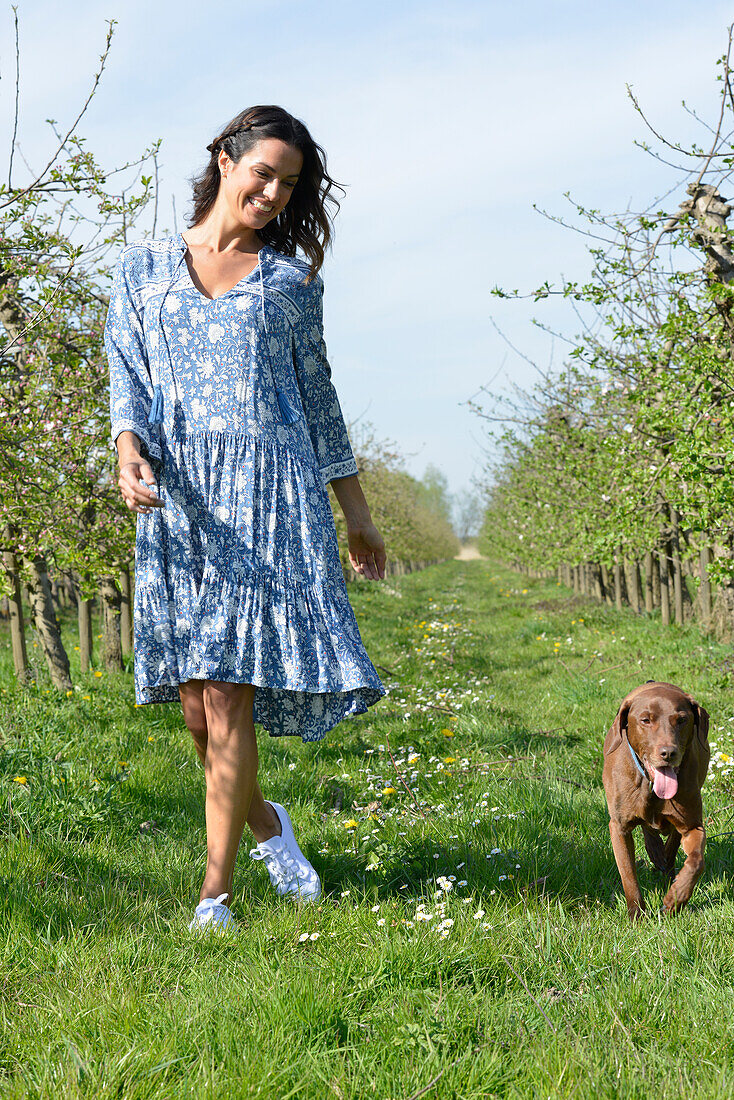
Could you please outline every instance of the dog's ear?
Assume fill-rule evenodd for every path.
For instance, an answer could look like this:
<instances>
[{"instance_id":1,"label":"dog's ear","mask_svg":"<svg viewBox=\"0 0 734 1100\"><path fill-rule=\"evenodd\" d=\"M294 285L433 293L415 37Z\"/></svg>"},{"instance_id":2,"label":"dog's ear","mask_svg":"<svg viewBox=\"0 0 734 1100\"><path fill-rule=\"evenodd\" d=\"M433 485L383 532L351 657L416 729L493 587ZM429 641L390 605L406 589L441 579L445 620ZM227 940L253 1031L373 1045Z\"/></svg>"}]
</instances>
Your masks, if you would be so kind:
<instances>
[{"instance_id":1,"label":"dog's ear","mask_svg":"<svg viewBox=\"0 0 734 1100\"><path fill-rule=\"evenodd\" d=\"M630 698L626 697L620 706L613 724L608 733L605 743L604 755L608 756L615 751L622 743L622 737L623 731L626 731L629 711L630 707Z\"/></svg>"},{"instance_id":2,"label":"dog's ear","mask_svg":"<svg viewBox=\"0 0 734 1100\"><path fill-rule=\"evenodd\" d=\"M685 694L693 710L697 734L699 742L705 750L710 751L708 739L709 725L709 715L707 711L697 703L697 701L689 694Z\"/></svg>"}]
</instances>

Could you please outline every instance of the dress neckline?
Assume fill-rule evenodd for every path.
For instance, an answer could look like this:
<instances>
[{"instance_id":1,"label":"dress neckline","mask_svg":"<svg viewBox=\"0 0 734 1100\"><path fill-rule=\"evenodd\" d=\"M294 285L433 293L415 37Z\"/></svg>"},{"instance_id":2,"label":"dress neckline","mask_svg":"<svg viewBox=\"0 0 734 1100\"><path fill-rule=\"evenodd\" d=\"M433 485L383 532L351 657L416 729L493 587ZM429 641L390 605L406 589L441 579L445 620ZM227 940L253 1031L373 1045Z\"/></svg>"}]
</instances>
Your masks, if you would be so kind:
<instances>
[{"instance_id":1,"label":"dress neckline","mask_svg":"<svg viewBox=\"0 0 734 1100\"><path fill-rule=\"evenodd\" d=\"M189 247L181 232L177 234L178 242L182 249L186 271L190 284L202 300L208 302L216 302L232 293L244 283L259 276L262 253L268 248L267 244L263 243L257 253L257 262L254 268L231 287L221 294L214 297L209 297L201 292L194 281L186 259L186 252L189 251Z\"/></svg>"}]
</instances>

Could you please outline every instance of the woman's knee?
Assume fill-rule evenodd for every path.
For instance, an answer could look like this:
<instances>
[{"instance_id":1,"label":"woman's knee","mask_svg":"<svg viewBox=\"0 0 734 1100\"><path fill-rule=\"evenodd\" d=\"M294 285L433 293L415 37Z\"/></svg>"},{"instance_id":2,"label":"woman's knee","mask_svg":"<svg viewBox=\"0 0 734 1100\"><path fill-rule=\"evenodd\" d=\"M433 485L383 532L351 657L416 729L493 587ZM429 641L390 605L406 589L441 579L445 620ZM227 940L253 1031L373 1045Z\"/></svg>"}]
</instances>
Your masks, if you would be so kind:
<instances>
[{"instance_id":1,"label":"woman's knee","mask_svg":"<svg viewBox=\"0 0 734 1100\"><path fill-rule=\"evenodd\" d=\"M201 748L206 749L208 733L206 713L203 701L203 693L201 689L197 690L192 688L188 685L180 685L179 692L185 724L189 730L196 745Z\"/></svg>"},{"instance_id":2,"label":"woman's knee","mask_svg":"<svg viewBox=\"0 0 734 1100\"><path fill-rule=\"evenodd\" d=\"M229 720L233 718L237 720L243 717L252 719L255 689L254 685L248 684L223 682L206 680L202 693L202 698L205 711L212 719L224 719L225 724L229 724Z\"/></svg>"}]
</instances>

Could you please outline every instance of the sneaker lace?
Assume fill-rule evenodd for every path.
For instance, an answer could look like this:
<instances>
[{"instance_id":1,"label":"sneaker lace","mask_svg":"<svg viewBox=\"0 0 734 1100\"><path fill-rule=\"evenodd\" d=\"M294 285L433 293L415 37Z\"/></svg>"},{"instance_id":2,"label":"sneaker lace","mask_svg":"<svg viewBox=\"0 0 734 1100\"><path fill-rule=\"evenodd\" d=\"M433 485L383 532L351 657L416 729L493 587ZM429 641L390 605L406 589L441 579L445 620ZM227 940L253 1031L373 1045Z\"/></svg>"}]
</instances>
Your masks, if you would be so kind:
<instances>
[{"instance_id":1,"label":"sneaker lace","mask_svg":"<svg viewBox=\"0 0 734 1100\"><path fill-rule=\"evenodd\" d=\"M212 930L223 933L232 926L232 916L230 910L223 902L229 893L225 892L214 898L205 898L197 905L194 918L189 927L191 931L196 931Z\"/></svg>"},{"instance_id":2,"label":"sneaker lace","mask_svg":"<svg viewBox=\"0 0 734 1100\"><path fill-rule=\"evenodd\" d=\"M224 892L214 899L206 899L197 907L200 917L207 922L213 919L219 919L226 915L227 906L223 904L224 899L228 897L228 893Z\"/></svg>"},{"instance_id":3,"label":"sneaker lace","mask_svg":"<svg viewBox=\"0 0 734 1100\"><path fill-rule=\"evenodd\" d=\"M253 859L264 861L273 883L281 887L288 887L294 880L298 883L298 871L296 861L284 844L275 849L271 847L265 848L259 845L250 851L250 855Z\"/></svg>"}]
</instances>

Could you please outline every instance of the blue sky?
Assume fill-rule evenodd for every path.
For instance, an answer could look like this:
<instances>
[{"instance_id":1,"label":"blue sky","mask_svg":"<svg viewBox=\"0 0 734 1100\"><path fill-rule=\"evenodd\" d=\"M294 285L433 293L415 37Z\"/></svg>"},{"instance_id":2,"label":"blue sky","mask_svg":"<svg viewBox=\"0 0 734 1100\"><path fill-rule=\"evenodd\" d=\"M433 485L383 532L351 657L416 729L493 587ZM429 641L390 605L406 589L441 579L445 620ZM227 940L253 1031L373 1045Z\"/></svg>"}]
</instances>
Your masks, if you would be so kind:
<instances>
[{"instance_id":1,"label":"blue sky","mask_svg":"<svg viewBox=\"0 0 734 1100\"><path fill-rule=\"evenodd\" d=\"M104 44L107 19L118 20L105 74L80 130L106 168L136 157L148 143L162 137L160 232L173 231L173 198L182 230L190 199L189 177L207 160L206 145L229 118L252 103L278 103L303 120L327 153L330 173L348 187L336 223L335 243L322 272L325 283L325 333L335 382L347 420L370 420L379 435L397 443L416 477L432 462L446 473L452 492L468 487L483 466L484 427L465 405L491 379L494 390L532 383L534 369L509 349L494 326L544 369L563 349L531 323L533 317L570 335L576 327L572 312L560 302L503 302L489 295L494 285L525 290L560 276L583 278L588 266L583 238L543 218L532 206L572 216L565 190L583 203L610 211L645 206L675 182L673 174L633 145L649 136L627 97L629 82L655 125L675 140L702 136L681 106L682 98L710 121L716 109L715 59L723 52L734 4L634 3L445 2L340 4L309 0L190 3L186 0L79 0L71 10L43 0L19 1L22 66L19 148L34 167L52 147L48 116L68 125L85 99ZM9 2L0 11L0 121L4 152L9 146L14 74L13 16Z\"/></svg>"}]
</instances>

